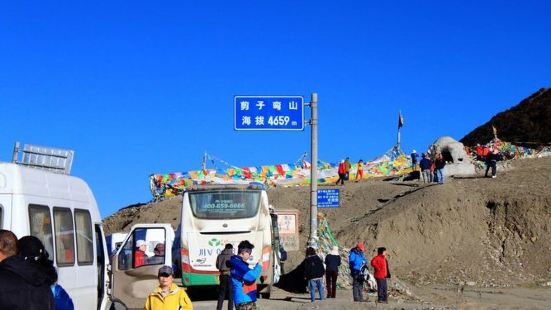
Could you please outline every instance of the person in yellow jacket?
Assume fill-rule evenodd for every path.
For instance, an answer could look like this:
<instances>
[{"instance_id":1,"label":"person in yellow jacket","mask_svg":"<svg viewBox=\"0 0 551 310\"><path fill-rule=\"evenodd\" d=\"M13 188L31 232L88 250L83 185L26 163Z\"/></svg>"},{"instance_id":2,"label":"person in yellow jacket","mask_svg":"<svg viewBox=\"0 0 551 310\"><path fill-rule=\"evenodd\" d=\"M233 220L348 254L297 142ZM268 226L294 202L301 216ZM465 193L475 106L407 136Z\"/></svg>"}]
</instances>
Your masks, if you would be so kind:
<instances>
[{"instance_id":1,"label":"person in yellow jacket","mask_svg":"<svg viewBox=\"0 0 551 310\"><path fill-rule=\"evenodd\" d=\"M162 266L158 273L159 285L154 292L150 293L144 305L144 310L192 310L193 308L191 301L183 288L179 287L173 283L173 269L169 266Z\"/></svg>"}]
</instances>

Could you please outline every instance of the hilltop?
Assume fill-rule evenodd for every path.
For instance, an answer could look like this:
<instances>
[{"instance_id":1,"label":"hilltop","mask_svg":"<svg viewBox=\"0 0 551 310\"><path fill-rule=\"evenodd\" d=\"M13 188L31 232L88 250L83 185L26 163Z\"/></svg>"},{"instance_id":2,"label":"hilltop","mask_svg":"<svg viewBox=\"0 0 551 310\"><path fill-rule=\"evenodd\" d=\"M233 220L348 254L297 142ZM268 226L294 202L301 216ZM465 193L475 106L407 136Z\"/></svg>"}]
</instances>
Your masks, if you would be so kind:
<instances>
[{"instance_id":1,"label":"hilltop","mask_svg":"<svg viewBox=\"0 0 551 310\"><path fill-rule=\"evenodd\" d=\"M473 283L478 286L537 285L551 281L551 185L548 178L551 173L551 158L514 160L509 171L499 173L496 179L477 177L452 179L445 185L423 185L416 182L390 182L383 179L372 179L358 183L349 183L341 188L341 208L335 209L319 210L325 213L336 238L343 249L352 247L358 239L368 242L367 253L370 257L377 246L385 246L389 249L391 266L395 276L412 284L421 286L433 283L450 284ZM175 225L179 220L180 196L172 199L137 207L125 208L104 220L106 232L127 231L132 224L144 222L167 222ZM276 208L295 208L301 211L301 227L300 244L306 244L308 231L309 189L305 187L278 188L268 190L270 202ZM285 270L290 270L302 261L303 253L293 252Z\"/></svg>"},{"instance_id":2,"label":"hilltop","mask_svg":"<svg viewBox=\"0 0 551 310\"><path fill-rule=\"evenodd\" d=\"M503 112L498 113L486 123L478 127L461 139L460 141L468 146L473 146L478 143L485 144L494 138L492 126L497 129L498 136L501 140L511 142L515 144L523 144L525 143L535 145L551 143L551 88L543 88L522 101L517 105Z\"/></svg>"}]
</instances>

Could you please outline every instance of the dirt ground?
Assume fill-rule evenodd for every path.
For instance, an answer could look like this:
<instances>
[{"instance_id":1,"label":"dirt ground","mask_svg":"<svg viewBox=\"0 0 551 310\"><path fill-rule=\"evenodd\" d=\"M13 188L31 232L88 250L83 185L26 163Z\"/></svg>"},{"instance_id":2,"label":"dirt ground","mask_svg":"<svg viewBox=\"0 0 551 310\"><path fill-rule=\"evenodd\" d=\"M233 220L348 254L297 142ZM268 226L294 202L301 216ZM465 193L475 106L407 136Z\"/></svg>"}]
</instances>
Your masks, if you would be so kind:
<instances>
[{"instance_id":1,"label":"dirt ground","mask_svg":"<svg viewBox=\"0 0 551 310\"><path fill-rule=\"evenodd\" d=\"M466 309L501 309L506 306L512 309L551 309L550 291L551 279L551 158L515 160L500 170L496 179L486 178L481 175L465 178L449 178L444 185L423 185L416 181L398 182L382 179L371 179L356 183L349 183L341 187L341 204L339 208L321 210L326 216L336 238L342 248L349 249L359 240L367 242L366 257L371 258L376 247L386 246L390 254L389 261L394 279L404 284L411 295L393 309L408 309L448 307ZM181 198L174 199L134 208L124 209L103 221L107 232L127 231L132 224L145 222L174 223L179 221ZM294 208L301 211L300 222L301 227L300 244L305 244L308 236L309 189L304 187L273 188L268 191L270 202L276 208ZM312 305L299 303L305 295L301 295L294 304L286 300L269 302L290 309L311 309ZM289 259L284 267L288 273L304 259L303 251L289 253ZM319 309L342 309L331 303L340 303L338 299L319 304ZM348 303L342 298L343 309L355 309L356 305ZM291 293L281 290L284 299ZM375 304L357 307L368 308ZM405 305L414 302L410 308Z\"/></svg>"},{"instance_id":2,"label":"dirt ground","mask_svg":"<svg viewBox=\"0 0 551 310\"><path fill-rule=\"evenodd\" d=\"M268 310L295 309L333 309L337 310L362 309L478 309L549 309L551 304L551 288L534 288L468 289L458 292L456 288L437 286L433 287L426 287L419 291L420 300L403 299L390 296L388 305L375 303L376 298L375 294L369 294L367 302L358 303L352 301L352 292L348 290L338 290L336 299L317 300L311 304L309 294L294 294L281 290L276 290L270 300L258 299L257 304L259 309ZM194 301L194 309L213 309L217 305L215 300Z\"/></svg>"}]
</instances>

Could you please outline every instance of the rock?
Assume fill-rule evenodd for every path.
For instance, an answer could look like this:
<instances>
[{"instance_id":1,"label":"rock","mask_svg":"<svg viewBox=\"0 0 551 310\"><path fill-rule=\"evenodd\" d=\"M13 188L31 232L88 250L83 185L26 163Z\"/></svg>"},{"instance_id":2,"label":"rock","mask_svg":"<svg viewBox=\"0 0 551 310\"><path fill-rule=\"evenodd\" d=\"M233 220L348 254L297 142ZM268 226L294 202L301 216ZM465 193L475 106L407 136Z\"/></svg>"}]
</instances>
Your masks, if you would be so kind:
<instances>
[{"instance_id":1,"label":"rock","mask_svg":"<svg viewBox=\"0 0 551 310\"><path fill-rule=\"evenodd\" d=\"M443 172L445 176L467 176L475 174L475 168L466 152L463 144L448 136L445 136L440 138L436 141L433 144L438 152L441 152L447 162Z\"/></svg>"},{"instance_id":2,"label":"rock","mask_svg":"<svg viewBox=\"0 0 551 310\"><path fill-rule=\"evenodd\" d=\"M476 282L472 281L468 281L467 280L466 285L471 286L475 286L476 284Z\"/></svg>"}]
</instances>

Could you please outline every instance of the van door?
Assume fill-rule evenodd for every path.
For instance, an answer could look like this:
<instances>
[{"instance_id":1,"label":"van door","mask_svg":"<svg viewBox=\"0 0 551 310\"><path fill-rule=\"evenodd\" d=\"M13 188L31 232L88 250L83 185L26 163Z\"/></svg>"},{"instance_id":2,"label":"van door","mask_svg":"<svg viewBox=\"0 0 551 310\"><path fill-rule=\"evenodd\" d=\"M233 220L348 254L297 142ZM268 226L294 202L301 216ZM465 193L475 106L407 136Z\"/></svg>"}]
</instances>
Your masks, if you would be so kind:
<instances>
[{"instance_id":1,"label":"van door","mask_svg":"<svg viewBox=\"0 0 551 310\"><path fill-rule=\"evenodd\" d=\"M95 232L96 244L97 270L98 283L97 287L98 301L97 309L100 310L106 309L108 299L106 295L109 287L107 270L109 270L109 265L108 258L105 246L105 240L103 230L101 224L95 224L94 228Z\"/></svg>"},{"instance_id":2,"label":"van door","mask_svg":"<svg viewBox=\"0 0 551 310\"><path fill-rule=\"evenodd\" d=\"M172 266L172 255L171 250L174 239L174 231L170 224L138 224L133 226L130 232L126 237L122 245L117 251L112 260L112 274L111 278L112 294L113 301L117 301L123 303L128 309L143 309L147 297L158 285L158 271L161 266L165 265Z\"/></svg>"}]
</instances>

